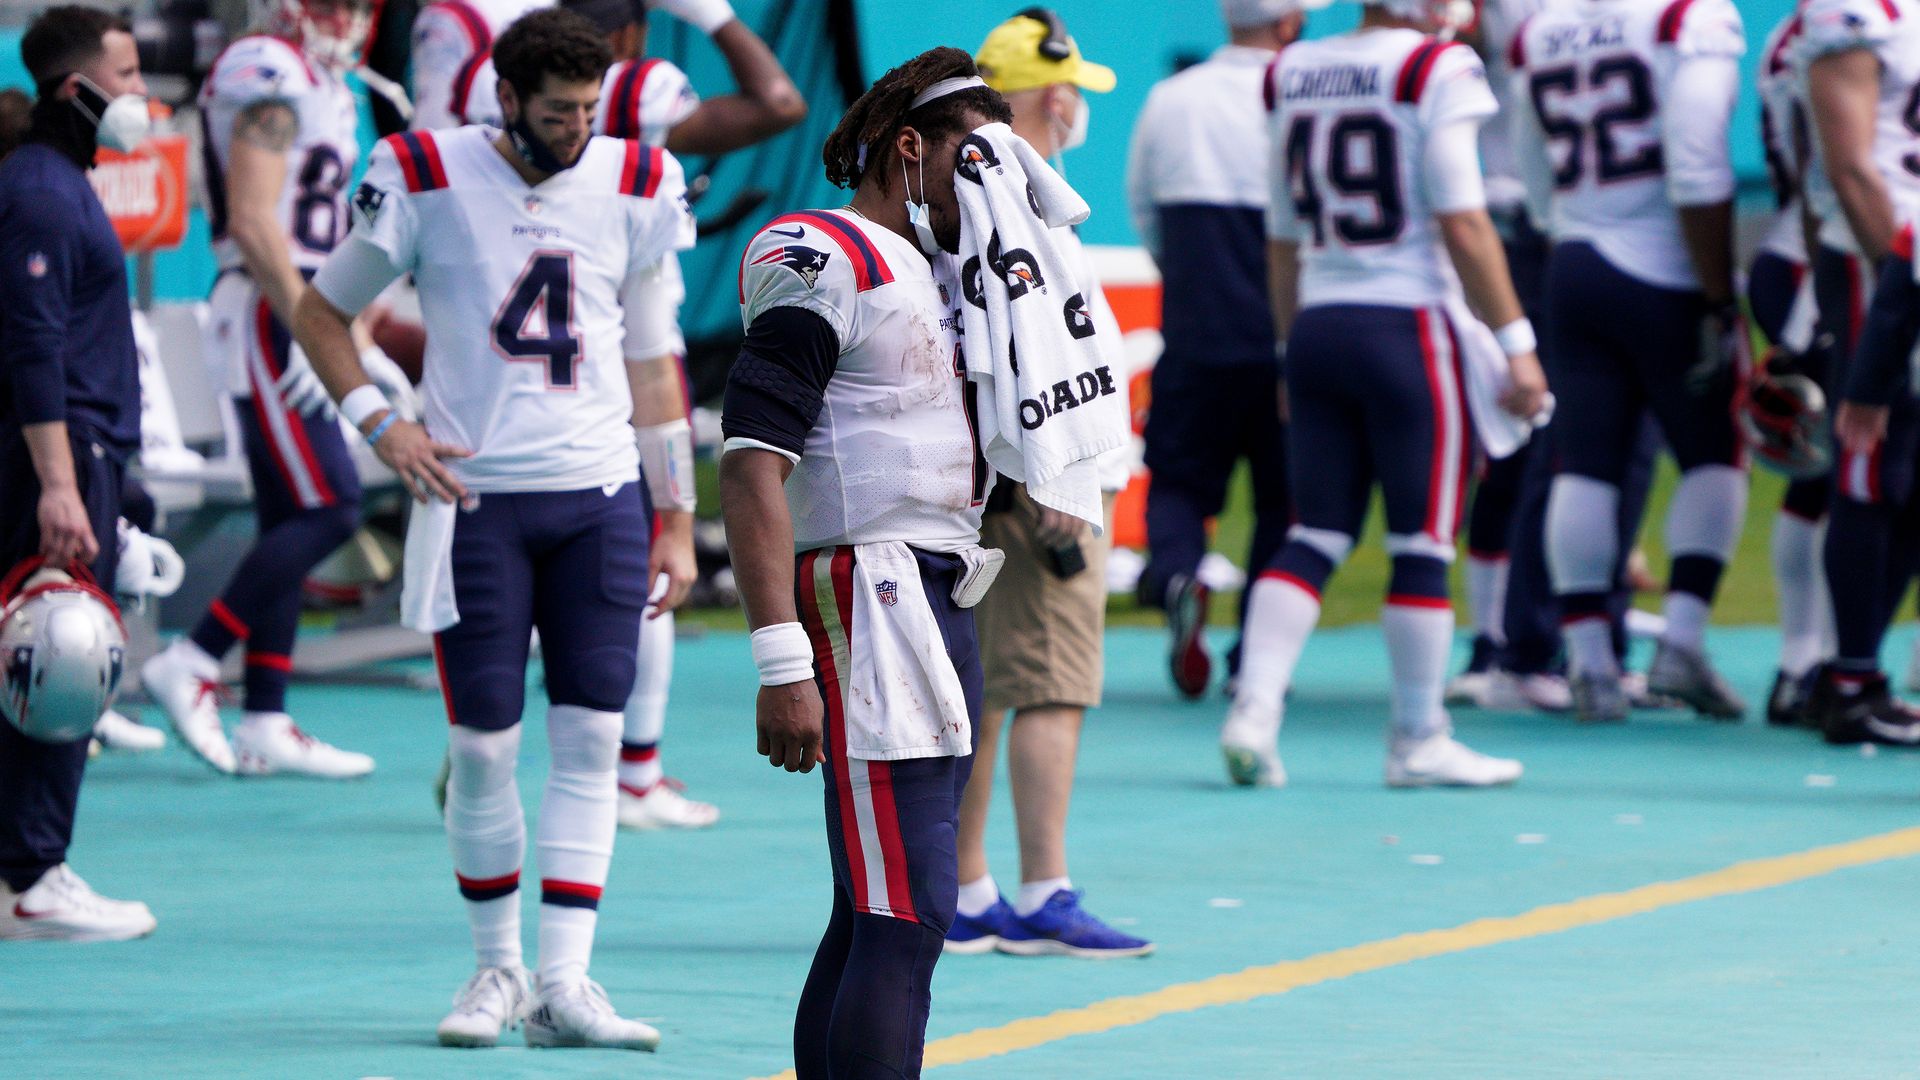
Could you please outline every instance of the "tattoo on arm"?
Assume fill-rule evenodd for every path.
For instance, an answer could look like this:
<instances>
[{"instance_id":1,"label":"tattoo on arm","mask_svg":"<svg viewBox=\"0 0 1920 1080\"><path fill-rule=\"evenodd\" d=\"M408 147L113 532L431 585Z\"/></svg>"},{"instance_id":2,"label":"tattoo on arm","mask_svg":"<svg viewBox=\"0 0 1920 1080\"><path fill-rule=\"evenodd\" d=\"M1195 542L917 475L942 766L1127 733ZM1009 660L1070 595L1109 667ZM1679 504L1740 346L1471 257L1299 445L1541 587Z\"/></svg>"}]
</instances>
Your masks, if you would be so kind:
<instances>
[{"instance_id":1,"label":"tattoo on arm","mask_svg":"<svg viewBox=\"0 0 1920 1080\"><path fill-rule=\"evenodd\" d=\"M298 121L293 109L283 102L261 102L244 109L236 120L233 133L235 138L265 150L284 153L291 148L298 131Z\"/></svg>"}]
</instances>

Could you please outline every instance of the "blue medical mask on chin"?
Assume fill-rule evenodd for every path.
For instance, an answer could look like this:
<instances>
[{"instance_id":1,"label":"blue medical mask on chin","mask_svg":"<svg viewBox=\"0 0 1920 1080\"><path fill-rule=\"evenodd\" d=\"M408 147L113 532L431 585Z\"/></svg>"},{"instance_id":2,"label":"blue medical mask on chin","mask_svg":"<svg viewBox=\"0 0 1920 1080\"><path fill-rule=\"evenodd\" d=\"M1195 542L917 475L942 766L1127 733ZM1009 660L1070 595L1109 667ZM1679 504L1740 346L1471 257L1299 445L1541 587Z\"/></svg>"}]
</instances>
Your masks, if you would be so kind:
<instances>
[{"instance_id":1,"label":"blue medical mask on chin","mask_svg":"<svg viewBox=\"0 0 1920 1080\"><path fill-rule=\"evenodd\" d=\"M912 197L904 158L902 162L903 186L907 196L905 203L909 224L914 234L918 247L930 258L939 256L943 250L932 228L929 205L924 201L916 202ZM924 165L925 151L922 139L919 162L922 201L925 199Z\"/></svg>"}]
</instances>

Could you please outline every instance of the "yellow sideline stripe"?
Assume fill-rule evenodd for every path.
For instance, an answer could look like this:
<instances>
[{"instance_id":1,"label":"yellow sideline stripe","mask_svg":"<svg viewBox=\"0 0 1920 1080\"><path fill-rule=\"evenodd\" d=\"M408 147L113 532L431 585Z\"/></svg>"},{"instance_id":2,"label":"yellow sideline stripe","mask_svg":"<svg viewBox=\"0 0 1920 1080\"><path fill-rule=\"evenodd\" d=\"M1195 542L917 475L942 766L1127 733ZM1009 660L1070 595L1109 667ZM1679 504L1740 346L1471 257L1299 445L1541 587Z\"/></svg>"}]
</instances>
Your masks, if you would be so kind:
<instances>
[{"instance_id":1,"label":"yellow sideline stripe","mask_svg":"<svg viewBox=\"0 0 1920 1080\"><path fill-rule=\"evenodd\" d=\"M1417 932L1208 978L943 1038L926 1046L925 1064L927 1068L972 1062L1052 1043L1069 1037L1104 1032L1175 1014L1280 995L1296 989L1424 959L1571 930L1679 905L1782 886L1846 869L1920 854L1920 826L1786 855L1748 861L1699 875L1540 907L1517 915L1482 919L1445 929ZM764 1080L795 1080L790 1070Z\"/></svg>"}]
</instances>

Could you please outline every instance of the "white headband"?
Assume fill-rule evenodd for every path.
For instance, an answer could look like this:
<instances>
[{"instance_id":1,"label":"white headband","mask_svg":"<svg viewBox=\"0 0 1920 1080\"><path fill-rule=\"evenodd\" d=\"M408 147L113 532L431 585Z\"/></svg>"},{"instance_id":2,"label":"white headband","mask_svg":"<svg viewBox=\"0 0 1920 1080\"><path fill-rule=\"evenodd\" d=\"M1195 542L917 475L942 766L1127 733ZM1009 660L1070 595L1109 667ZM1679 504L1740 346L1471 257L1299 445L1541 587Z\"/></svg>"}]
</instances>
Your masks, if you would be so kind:
<instances>
[{"instance_id":1,"label":"white headband","mask_svg":"<svg viewBox=\"0 0 1920 1080\"><path fill-rule=\"evenodd\" d=\"M909 110L916 109L930 102L951 94L974 87L986 87L984 81L975 75L971 77L956 77L940 80L916 96L910 103Z\"/></svg>"}]
</instances>

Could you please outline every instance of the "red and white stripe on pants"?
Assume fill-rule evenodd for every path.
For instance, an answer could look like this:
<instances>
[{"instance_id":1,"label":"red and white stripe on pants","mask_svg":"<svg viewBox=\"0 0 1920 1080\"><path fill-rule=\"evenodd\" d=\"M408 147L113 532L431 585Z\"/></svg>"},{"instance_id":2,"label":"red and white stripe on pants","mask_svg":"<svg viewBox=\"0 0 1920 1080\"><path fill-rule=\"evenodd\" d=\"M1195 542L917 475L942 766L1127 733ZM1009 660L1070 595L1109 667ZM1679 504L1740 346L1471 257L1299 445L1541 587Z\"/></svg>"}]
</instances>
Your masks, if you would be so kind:
<instances>
[{"instance_id":1,"label":"red and white stripe on pants","mask_svg":"<svg viewBox=\"0 0 1920 1080\"><path fill-rule=\"evenodd\" d=\"M313 451L303 418L285 404L275 384L284 371L276 345L274 317L264 297L256 302L243 350L251 393L251 400L270 458L301 508L312 509L333 505L337 500Z\"/></svg>"},{"instance_id":2,"label":"red and white stripe on pants","mask_svg":"<svg viewBox=\"0 0 1920 1080\"><path fill-rule=\"evenodd\" d=\"M846 755L845 700L846 688L843 676L849 669L853 623L852 548L823 548L801 555L797 579L801 620L808 633L822 678L830 778L844 842L856 911L917 921L889 762L851 758Z\"/></svg>"},{"instance_id":3,"label":"red and white stripe on pants","mask_svg":"<svg viewBox=\"0 0 1920 1080\"><path fill-rule=\"evenodd\" d=\"M1431 457L1427 514L1421 533L1451 550L1461 521L1465 487L1473 441L1468 428L1460 362L1455 336L1446 314L1438 309L1419 309L1415 314L1419 329L1423 363L1433 406L1434 444Z\"/></svg>"}]
</instances>

